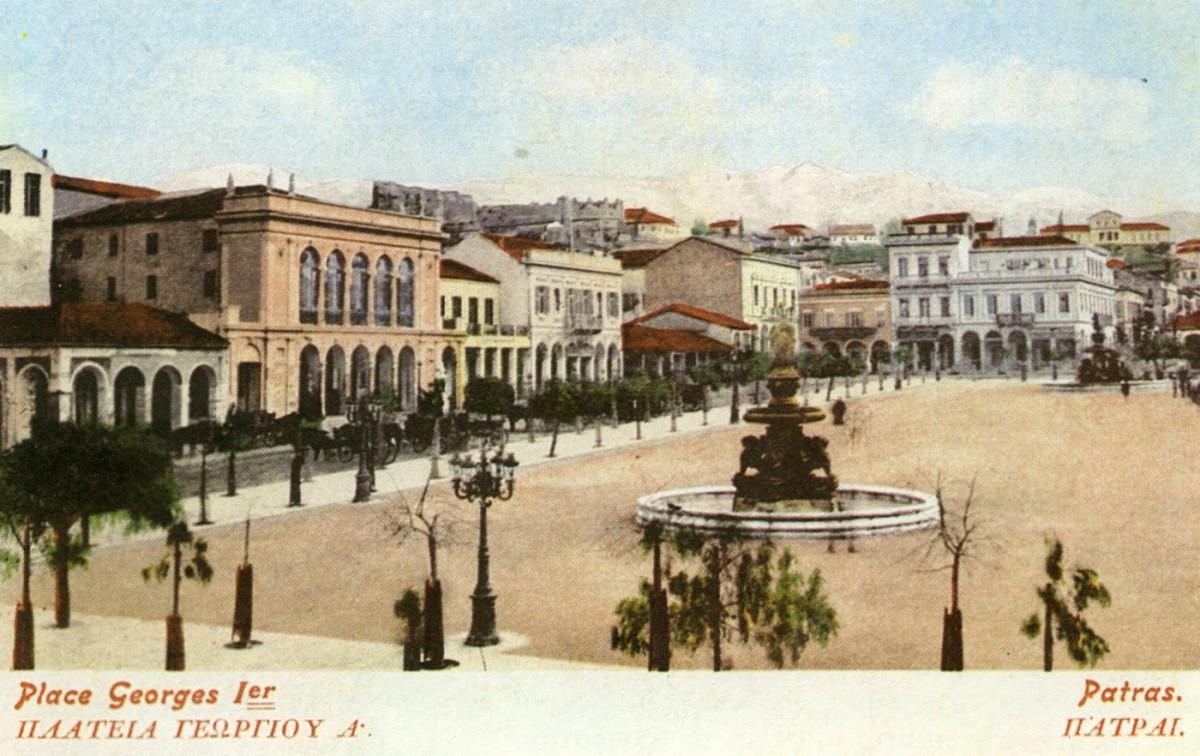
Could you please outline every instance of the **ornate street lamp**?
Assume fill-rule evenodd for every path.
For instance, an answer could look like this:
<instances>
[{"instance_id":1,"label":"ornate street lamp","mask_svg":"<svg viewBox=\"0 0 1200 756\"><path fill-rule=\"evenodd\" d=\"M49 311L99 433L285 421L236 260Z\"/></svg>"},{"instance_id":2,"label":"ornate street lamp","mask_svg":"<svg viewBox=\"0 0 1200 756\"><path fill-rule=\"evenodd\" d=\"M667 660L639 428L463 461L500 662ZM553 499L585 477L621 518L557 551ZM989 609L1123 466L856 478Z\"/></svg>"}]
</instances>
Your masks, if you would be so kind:
<instances>
[{"instance_id":1,"label":"ornate street lamp","mask_svg":"<svg viewBox=\"0 0 1200 756\"><path fill-rule=\"evenodd\" d=\"M374 423L378 422L377 405L373 406L365 394L360 397L356 411L351 419L359 425L359 468L355 478L355 492L353 502L362 502L368 500L371 492L375 489L374 480L373 437L372 428Z\"/></svg>"},{"instance_id":2,"label":"ornate street lamp","mask_svg":"<svg viewBox=\"0 0 1200 756\"><path fill-rule=\"evenodd\" d=\"M488 457L488 445L485 440L481 448L478 462L469 454L463 457L456 453L450 460L454 495L458 498L469 501L478 501L480 505L480 528L478 552L478 579L472 598L472 619L465 645L479 647L497 644L495 605L496 596L491 588L489 574L489 554L487 538L487 512L493 499L508 500L513 495L515 467L519 464L512 453L502 456L502 450L497 450L493 457Z\"/></svg>"}]
</instances>

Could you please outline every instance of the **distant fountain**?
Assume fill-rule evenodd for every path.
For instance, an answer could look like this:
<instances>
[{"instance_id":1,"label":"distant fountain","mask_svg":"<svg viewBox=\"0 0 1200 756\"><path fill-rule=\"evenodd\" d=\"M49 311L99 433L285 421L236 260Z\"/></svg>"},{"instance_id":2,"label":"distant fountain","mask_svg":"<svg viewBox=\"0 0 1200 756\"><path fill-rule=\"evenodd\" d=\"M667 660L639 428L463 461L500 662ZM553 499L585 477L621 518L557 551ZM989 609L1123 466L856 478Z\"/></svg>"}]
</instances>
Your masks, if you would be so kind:
<instances>
[{"instance_id":1,"label":"distant fountain","mask_svg":"<svg viewBox=\"0 0 1200 756\"><path fill-rule=\"evenodd\" d=\"M1104 346L1105 336L1099 321L1099 314L1093 314L1093 332L1091 336L1092 346L1083 350L1088 356L1081 360L1077 372L1077 383L1084 386L1098 384L1113 384L1132 380L1133 375L1116 350Z\"/></svg>"},{"instance_id":2,"label":"distant fountain","mask_svg":"<svg viewBox=\"0 0 1200 756\"><path fill-rule=\"evenodd\" d=\"M822 410L798 403L796 396L800 378L794 367L795 335L789 323L778 327L773 342L773 360L767 383L771 398L765 406L748 410L745 421L767 425L764 435L743 437L740 466L730 486L701 487L658 492L639 498L637 519L640 524L659 523L669 530L686 530L713 535L732 532L741 537L769 539L847 539L933 527L940 521L937 497L921 492L881 486L841 485L832 473L825 438L804 434L802 425L825 419Z\"/></svg>"}]
</instances>

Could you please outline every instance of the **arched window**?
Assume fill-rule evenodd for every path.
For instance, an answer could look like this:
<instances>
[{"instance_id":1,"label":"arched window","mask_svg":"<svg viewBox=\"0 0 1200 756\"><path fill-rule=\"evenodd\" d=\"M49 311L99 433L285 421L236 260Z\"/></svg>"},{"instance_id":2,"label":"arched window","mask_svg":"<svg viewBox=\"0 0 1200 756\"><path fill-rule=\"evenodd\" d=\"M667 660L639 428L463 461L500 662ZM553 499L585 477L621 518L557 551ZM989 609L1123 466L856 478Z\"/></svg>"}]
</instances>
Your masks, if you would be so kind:
<instances>
[{"instance_id":1,"label":"arched window","mask_svg":"<svg viewBox=\"0 0 1200 756\"><path fill-rule=\"evenodd\" d=\"M188 391L188 422L193 422L210 418L212 414L215 388L215 376L212 370L206 366L201 366L194 370L190 377Z\"/></svg>"},{"instance_id":2,"label":"arched window","mask_svg":"<svg viewBox=\"0 0 1200 756\"><path fill-rule=\"evenodd\" d=\"M330 254L326 266L325 309L325 322L329 324L342 325L343 319L345 290L344 289L345 268L344 257L340 252L336 250Z\"/></svg>"},{"instance_id":3,"label":"arched window","mask_svg":"<svg viewBox=\"0 0 1200 756\"><path fill-rule=\"evenodd\" d=\"M366 325L369 284L369 263L365 255L360 253L353 258L351 269L350 294L350 324L355 325Z\"/></svg>"},{"instance_id":4,"label":"arched window","mask_svg":"<svg viewBox=\"0 0 1200 756\"><path fill-rule=\"evenodd\" d=\"M299 300L300 322L307 324L316 324L318 319L319 263L318 255L315 249L310 247L305 249L301 256L300 275L300 293Z\"/></svg>"},{"instance_id":5,"label":"arched window","mask_svg":"<svg viewBox=\"0 0 1200 756\"><path fill-rule=\"evenodd\" d=\"M406 258L399 263L397 274L397 325L404 327L412 327L414 323L414 267L412 261Z\"/></svg>"},{"instance_id":6,"label":"arched window","mask_svg":"<svg viewBox=\"0 0 1200 756\"><path fill-rule=\"evenodd\" d=\"M77 425L95 425L99 419L99 383L96 370L89 368L85 368L76 375L73 384L74 419Z\"/></svg>"},{"instance_id":7,"label":"arched window","mask_svg":"<svg viewBox=\"0 0 1200 756\"><path fill-rule=\"evenodd\" d=\"M375 326L390 326L392 322L392 277L393 270L391 261L388 257L384 256L377 261L375 268Z\"/></svg>"}]
</instances>

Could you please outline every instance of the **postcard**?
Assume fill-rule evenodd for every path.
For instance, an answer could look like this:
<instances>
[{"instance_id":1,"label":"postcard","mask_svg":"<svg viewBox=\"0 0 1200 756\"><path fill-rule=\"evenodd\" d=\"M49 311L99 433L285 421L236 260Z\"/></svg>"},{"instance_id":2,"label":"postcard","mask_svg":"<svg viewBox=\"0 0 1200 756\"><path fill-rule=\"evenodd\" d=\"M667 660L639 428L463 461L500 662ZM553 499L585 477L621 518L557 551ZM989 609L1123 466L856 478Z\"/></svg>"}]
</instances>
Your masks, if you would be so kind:
<instances>
[{"instance_id":1,"label":"postcard","mask_svg":"<svg viewBox=\"0 0 1200 756\"><path fill-rule=\"evenodd\" d=\"M1200 684L1194 627L1200 615L1194 440L1200 436L1200 210L1196 10L1173 3L749 2L445 3L89 4L17 1L0 28L0 598L14 609L0 636L13 661L0 682L0 751L15 753L792 752L853 753L1195 751Z\"/></svg>"}]
</instances>

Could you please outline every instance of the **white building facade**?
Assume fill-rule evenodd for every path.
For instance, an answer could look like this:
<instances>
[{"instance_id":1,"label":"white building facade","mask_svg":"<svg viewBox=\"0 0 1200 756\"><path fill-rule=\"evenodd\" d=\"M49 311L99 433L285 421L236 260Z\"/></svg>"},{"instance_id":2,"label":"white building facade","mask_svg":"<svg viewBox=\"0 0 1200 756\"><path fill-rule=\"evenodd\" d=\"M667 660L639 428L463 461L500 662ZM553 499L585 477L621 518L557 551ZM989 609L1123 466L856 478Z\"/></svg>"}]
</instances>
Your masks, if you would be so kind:
<instances>
[{"instance_id":1,"label":"white building facade","mask_svg":"<svg viewBox=\"0 0 1200 756\"><path fill-rule=\"evenodd\" d=\"M1116 290L1107 250L1077 244L1067 238L1052 236L973 238L963 223L961 232L910 233L888 237L892 316L895 346L910 348L917 369L939 369L963 373L1038 368L1057 357L1074 363L1089 342L1096 316L1112 344Z\"/></svg>"},{"instance_id":2,"label":"white building facade","mask_svg":"<svg viewBox=\"0 0 1200 756\"><path fill-rule=\"evenodd\" d=\"M5 273L0 279L0 303L4 306L42 306L51 304L50 281L54 204L52 185L53 169L45 160L37 157L18 145L0 145L0 265Z\"/></svg>"}]
</instances>

